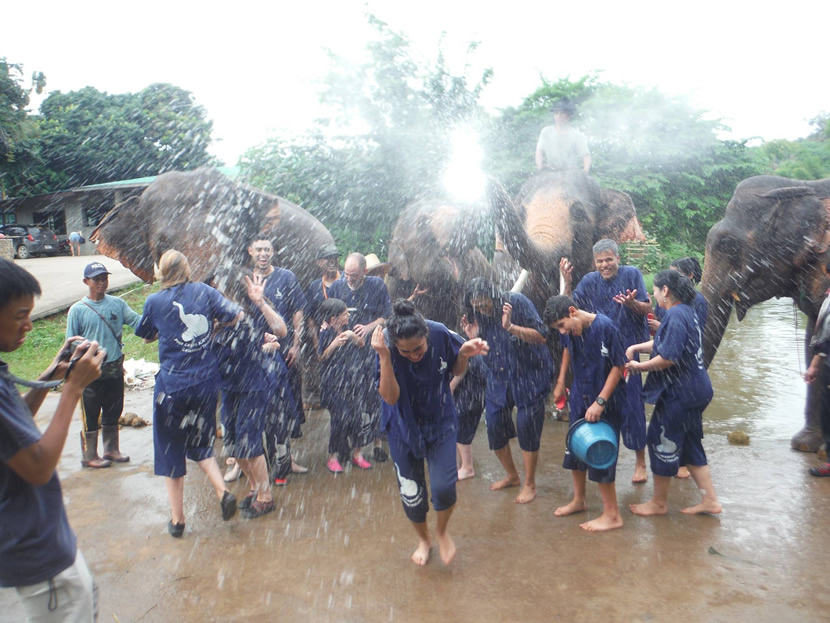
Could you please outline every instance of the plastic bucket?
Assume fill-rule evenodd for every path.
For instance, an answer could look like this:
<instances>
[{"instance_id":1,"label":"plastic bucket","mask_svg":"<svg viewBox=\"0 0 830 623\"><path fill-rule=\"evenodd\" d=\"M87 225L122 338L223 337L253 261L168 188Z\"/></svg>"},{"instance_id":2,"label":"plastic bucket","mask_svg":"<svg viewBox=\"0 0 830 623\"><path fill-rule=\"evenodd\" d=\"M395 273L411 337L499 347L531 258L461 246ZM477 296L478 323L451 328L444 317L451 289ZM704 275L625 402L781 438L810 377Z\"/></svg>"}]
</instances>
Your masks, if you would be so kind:
<instances>
[{"instance_id":1,"label":"plastic bucket","mask_svg":"<svg viewBox=\"0 0 830 623\"><path fill-rule=\"evenodd\" d=\"M605 469L613 465L617 458L618 450L618 437L613 427L605 419L592 423L583 418L576 421L569 429L566 440L567 447L578 459L595 469Z\"/></svg>"}]
</instances>

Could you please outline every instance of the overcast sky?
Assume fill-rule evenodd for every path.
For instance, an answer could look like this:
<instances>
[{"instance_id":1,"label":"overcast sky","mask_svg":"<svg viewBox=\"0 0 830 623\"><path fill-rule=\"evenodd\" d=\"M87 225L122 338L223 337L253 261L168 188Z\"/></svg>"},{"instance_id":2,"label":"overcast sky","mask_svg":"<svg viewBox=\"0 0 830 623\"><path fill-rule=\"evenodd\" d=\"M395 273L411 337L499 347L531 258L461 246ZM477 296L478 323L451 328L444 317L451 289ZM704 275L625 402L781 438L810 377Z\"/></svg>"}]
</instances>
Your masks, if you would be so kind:
<instances>
[{"instance_id":1,"label":"overcast sky","mask_svg":"<svg viewBox=\"0 0 830 623\"><path fill-rule=\"evenodd\" d=\"M491 109L516 105L541 84L540 75L552 80L601 70L604 80L656 88L669 95L684 95L731 126L734 137L797 138L809 134L809 119L830 108L830 86L827 78L829 2L797 0L776 4L704 0L693 3L638 1L550 2L519 0L504 3L434 0L407 3L391 0L352 0L197 3L174 0L130 3L77 0L73 2L15 2L4 5L0 53L13 63L22 63L27 74L35 70L46 73L47 90L71 91L88 85L110 93L136 92L154 82L169 82L192 92L214 122L215 154L232 165L244 151L271 136L301 132L320 110L318 103L319 82L327 68L326 48L353 60L361 54L370 31L364 15L372 13L409 38L420 55L434 59L442 31L446 58L460 70L469 41L482 42L473 57L476 77L484 67L492 67L495 75L482 100Z\"/></svg>"}]
</instances>

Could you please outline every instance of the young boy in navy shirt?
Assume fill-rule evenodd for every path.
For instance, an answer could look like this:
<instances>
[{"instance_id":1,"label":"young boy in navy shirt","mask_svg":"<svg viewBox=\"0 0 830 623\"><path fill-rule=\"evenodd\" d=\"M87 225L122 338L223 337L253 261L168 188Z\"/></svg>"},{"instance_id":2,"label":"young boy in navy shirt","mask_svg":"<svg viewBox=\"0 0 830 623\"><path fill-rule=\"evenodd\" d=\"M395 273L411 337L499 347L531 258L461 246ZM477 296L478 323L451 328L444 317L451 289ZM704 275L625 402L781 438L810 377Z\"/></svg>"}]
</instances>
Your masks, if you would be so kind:
<instances>
[{"instance_id":1,"label":"young boy in navy shirt","mask_svg":"<svg viewBox=\"0 0 830 623\"><path fill-rule=\"evenodd\" d=\"M579 309L569 296L552 296L547 302L544 315L545 324L561 333L561 343L564 348L558 381L554 389L554 401L564 395L568 366L572 366L573 378L569 401L571 426L582 417L589 422L597 422L602 418L610 423L614 429L618 439L622 422L622 407L625 399L624 387L621 383L623 368L626 362L625 353L618 329L608 317ZM561 517L586 510L585 502L586 476L598 484L603 504L602 516L579 525L586 531L605 531L622 527L623 522L619 512L615 487L616 462L606 469L596 469L588 466L566 449L563 467L572 471L574 491L573 499L566 505L558 508L554 514Z\"/></svg>"}]
</instances>

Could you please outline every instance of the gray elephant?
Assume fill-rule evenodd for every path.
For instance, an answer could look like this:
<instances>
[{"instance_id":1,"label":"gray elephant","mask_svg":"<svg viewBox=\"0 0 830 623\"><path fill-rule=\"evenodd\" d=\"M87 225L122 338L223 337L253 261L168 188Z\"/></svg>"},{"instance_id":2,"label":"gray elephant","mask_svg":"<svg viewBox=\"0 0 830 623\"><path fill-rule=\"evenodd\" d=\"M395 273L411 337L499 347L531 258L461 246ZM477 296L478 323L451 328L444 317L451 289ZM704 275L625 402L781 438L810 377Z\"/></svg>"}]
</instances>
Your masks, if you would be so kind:
<instances>
[{"instance_id":1,"label":"gray elephant","mask_svg":"<svg viewBox=\"0 0 830 623\"><path fill-rule=\"evenodd\" d=\"M494 278L493 271L483 253L475 246L481 218L477 218L472 208L461 208L441 200L427 200L417 202L407 207L396 223L389 246L388 259L389 269L386 276L387 288L392 300L410 297L417 285L421 292L414 297L416 305L425 317L442 323L451 328L456 328L464 293L469 282L476 277Z\"/></svg>"},{"instance_id":2,"label":"gray elephant","mask_svg":"<svg viewBox=\"0 0 830 623\"><path fill-rule=\"evenodd\" d=\"M633 202L627 194L611 189L601 189L592 177L579 170L557 171L544 169L533 174L523 186L514 203L499 186L492 184L488 193L496 219L499 238L493 264L503 289L507 289L518 273L519 266L530 272L524 292L541 311L548 297L559 292L559 259L566 256L574 266L574 285L583 276L594 269L592 247L596 241L606 237L619 242L645 239L637 219Z\"/></svg>"},{"instance_id":3,"label":"gray elephant","mask_svg":"<svg viewBox=\"0 0 830 623\"><path fill-rule=\"evenodd\" d=\"M707 237L705 263L701 289L710 307L704 334L704 353L706 366L710 364L720 343L734 306L738 320L742 320L750 307L773 297L791 297L808 319L806 341L808 346L827 285L820 266L827 260L830 243L830 180L804 181L772 176L756 176L743 181L738 185L726 209L724 218L711 228ZM791 443L794 449L815 452L821 444L818 393L813 384L808 386L804 428L792 438Z\"/></svg>"},{"instance_id":4,"label":"gray elephant","mask_svg":"<svg viewBox=\"0 0 830 623\"><path fill-rule=\"evenodd\" d=\"M262 232L271 239L275 252L275 263L294 272L301 284L306 284L319 275L315 255L322 244L333 244L333 237L320 222L303 209L281 198L235 183L214 168L201 168L192 172L171 172L158 176L140 196L129 199L111 210L89 238L98 242L99 251L120 261L145 282L152 283L154 265L166 250L174 248L188 256L194 279L204 280L212 277L221 289L234 276L239 267L250 263L246 248L251 237Z\"/></svg>"}]
</instances>

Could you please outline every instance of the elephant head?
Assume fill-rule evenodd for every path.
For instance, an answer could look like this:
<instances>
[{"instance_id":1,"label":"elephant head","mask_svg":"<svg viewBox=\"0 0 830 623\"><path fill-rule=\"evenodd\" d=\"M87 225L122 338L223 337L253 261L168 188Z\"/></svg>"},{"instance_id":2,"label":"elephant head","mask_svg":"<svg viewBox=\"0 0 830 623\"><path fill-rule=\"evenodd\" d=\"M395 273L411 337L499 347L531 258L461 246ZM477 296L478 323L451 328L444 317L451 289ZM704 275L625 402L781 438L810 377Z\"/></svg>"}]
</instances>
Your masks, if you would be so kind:
<instances>
[{"instance_id":1,"label":"elephant head","mask_svg":"<svg viewBox=\"0 0 830 623\"><path fill-rule=\"evenodd\" d=\"M491 184L488 194L496 219L499 236L503 242L504 252L497 251L493 264L497 271L514 260L520 266L530 272L526 294L541 310L549 296L559 292L559 262L561 257L568 257L575 268L574 283L593 268L592 246L599 239L610 238L620 242L631 240L644 240L633 203L627 194L609 189L601 189L594 179L579 170L557 171L544 169L536 173L524 184L514 204L498 184Z\"/></svg>"},{"instance_id":2,"label":"elephant head","mask_svg":"<svg viewBox=\"0 0 830 623\"><path fill-rule=\"evenodd\" d=\"M158 176L139 197L134 197L118 205L108 213L90 237L101 252L120 261L145 282L153 282L153 267L167 249L176 248L188 257L194 279L203 280L213 277L218 285L224 287L226 280L237 275L238 267L248 263L247 246L253 236L262 232L271 238L279 265L294 271L305 283L318 273L315 260L317 250L323 243L333 243L332 237L322 224L302 209L275 196L235 183L215 169L202 168L192 172L171 172Z\"/></svg>"},{"instance_id":3,"label":"elephant head","mask_svg":"<svg viewBox=\"0 0 830 623\"><path fill-rule=\"evenodd\" d=\"M827 258L830 245L830 179L810 182L771 176L758 176L741 181L727 206L724 218L711 228L707 237L705 263L701 289L710 307L704 334L704 364L709 365L714 357L734 307L739 321L751 306L774 297L791 297L808 319L808 335L814 326L826 287L820 266ZM816 449L819 444L817 406L810 406L812 399L808 388L807 423L804 430L793 438L793 445L801 449Z\"/></svg>"},{"instance_id":4,"label":"elephant head","mask_svg":"<svg viewBox=\"0 0 830 623\"><path fill-rule=\"evenodd\" d=\"M477 228L481 220L467 210L439 200L423 200L408 206L396 222L389 247L388 257L390 268L385 279L392 300L409 297L416 285L426 292L417 296L415 301L420 310L427 318L441 322L452 328L456 325L461 302L467 282L476 277L492 277L492 271L485 257L476 246Z\"/></svg>"}]
</instances>

